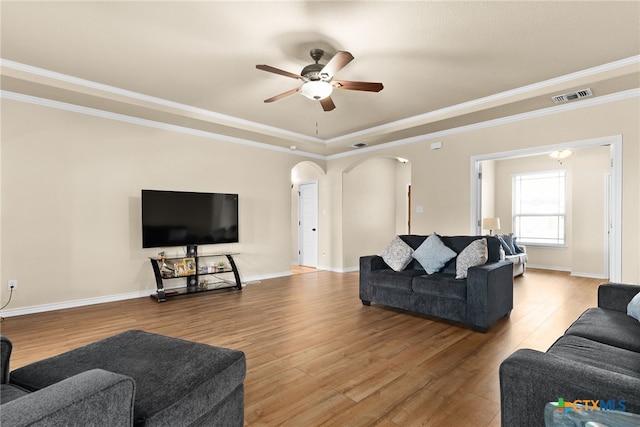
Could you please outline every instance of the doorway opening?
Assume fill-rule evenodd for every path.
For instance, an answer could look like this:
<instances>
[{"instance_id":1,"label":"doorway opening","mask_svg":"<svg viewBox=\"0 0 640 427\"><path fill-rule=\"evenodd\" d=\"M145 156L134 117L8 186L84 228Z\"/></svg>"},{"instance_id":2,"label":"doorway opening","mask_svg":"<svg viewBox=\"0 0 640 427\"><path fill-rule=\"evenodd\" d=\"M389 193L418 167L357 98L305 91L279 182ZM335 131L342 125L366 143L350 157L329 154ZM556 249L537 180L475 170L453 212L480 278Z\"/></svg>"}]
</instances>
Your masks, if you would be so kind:
<instances>
[{"instance_id":1,"label":"doorway opening","mask_svg":"<svg viewBox=\"0 0 640 427\"><path fill-rule=\"evenodd\" d=\"M298 266L317 269L318 261L318 235L317 231L318 227L318 184L315 180L314 182L302 183L298 185Z\"/></svg>"},{"instance_id":2,"label":"doorway opening","mask_svg":"<svg viewBox=\"0 0 640 427\"><path fill-rule=\"evenodd\" d=\"M602 242L606 256L604 263L604 274L608 276L609 280L615 282L620 281L622 272L621 264L622 238L621 233L622 211L622 136L613 136L533 148L471 157L471 224L470 230L475 234L482 234L482 228L481 224L483 216L487 214L486 205L483 212L483 178L486 174L483 170L483 164L488 164L492 161L497 161L544 154L563 149L579 150L582 148L607 147L609 156L609 169L606 180L605 190L606 194L603 198L602 208L605 212L606 223L604 227Z\"/></svg>"},{"instance_id":3,"label":"doorway opening","mask_svg":"<svg viewBox=\"0 0 640 427\"><path fill-rule=\"evenodd\" d=\"M291 168L291 233L290 237L291 253L291 274L298 274L316 270L320 263L319 255L321 218L319 216L319 209L320 191L325 173L322 167L311 161L302 161Z\"/></svg>"}]
</instances>

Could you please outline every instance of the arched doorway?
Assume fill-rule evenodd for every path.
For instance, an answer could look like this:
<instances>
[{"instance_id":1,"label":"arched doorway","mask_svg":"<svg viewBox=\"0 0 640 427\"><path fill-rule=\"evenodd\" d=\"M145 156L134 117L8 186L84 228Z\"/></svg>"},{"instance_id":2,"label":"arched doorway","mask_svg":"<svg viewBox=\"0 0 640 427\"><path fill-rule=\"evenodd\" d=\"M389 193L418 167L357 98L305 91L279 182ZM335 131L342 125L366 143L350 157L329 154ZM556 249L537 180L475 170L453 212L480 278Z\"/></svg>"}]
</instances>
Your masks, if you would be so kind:
<instances>
[{"instance_id":1,"label":"arched doorway","mask_svg":"<svg viewBox=\"0 0 640 427\"><path fill-rule=\"evenodd\" d=\"M314 269L318 267L318 251L320 235L319 230L319 201L320 183L325 174L324 170L318 165L309 161L305 161L294 166L291 171L291 245L292 249L291 258L291 264L295 267L304 267ZM294 271L301 271L299 268Z\"/></svg>"}]
</instances>

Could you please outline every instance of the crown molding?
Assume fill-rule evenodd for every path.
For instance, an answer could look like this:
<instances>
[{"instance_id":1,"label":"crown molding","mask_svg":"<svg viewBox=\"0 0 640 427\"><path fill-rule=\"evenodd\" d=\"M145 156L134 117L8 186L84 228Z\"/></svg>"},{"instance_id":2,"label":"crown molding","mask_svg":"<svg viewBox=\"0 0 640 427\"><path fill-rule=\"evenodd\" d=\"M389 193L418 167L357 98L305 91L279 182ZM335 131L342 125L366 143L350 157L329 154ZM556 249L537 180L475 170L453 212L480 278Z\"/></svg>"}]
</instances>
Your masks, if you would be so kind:
<instances>
[{"instance_id":1,"label":"crown molding","mask_svg":"<svg viewBox=\"0 0 640 427\"><path fill-rule=\"evenodd\" d=\"M536 92L545 91L555 86L572 82L581 79L640 65L640 55L627 58L587 69L543 81L485 97L454 105L437 110L391 122L374 127L333 138L324 141L329 144L352 139L357 139L376 134L424 124L456 115L462 114L480 108L488 108L506 101L511 101Z\"/></svg>"},{"instance_id":2,"label":"crown molding","mask_svg":"<svg viewBox=\"0 0 640 427\"><path fill-rule=\"evenodd\" d=\"M187 113L206 117L215 123L231 125L263 133L280 135L284 137L320 143L324 144L325 140L290 131L284 129L266 125L251 121L172 101L92 81L45 69L6 59L0 57L0 67L28 75L48 79L78 87L88 88L102 93L106 93L130 99Z\"/></svg>"},{"instance_id":3,"label":"crown molding","mask_svg":"<svg viewBox=\"0 0 640 427\"><path fill-rule=\"evenodd\" d=\"M640 64L640 54L631 57L576 72L489 96L418 115L336 137L328 139L317 138L275 127L266 125L192 106L163 99L84 79L2 58L0 58L0 67L16 72L85 88L182 112L206 117L216 123L224 125L230 125L260 133L280 136L285 139L296 139L329 145L334 143L376 135L419 125L489 107L526 96L536 92L549 89L556 85L564 84L584 78L617 71L629 67L634 67Z\"/></svg>"},{"instance_id":4,"label":"crown molding","mask_svg":"<svg viewBox=\"0 0 640 427\"><path fill-rule=\"evenodd\" d=\"M276 146L255 141L213 133L182 126L173 125L165 123L101 110L17 93L4 90L0 90L0 98L98 117L170 131L221 141L290 154L321 160L330 160L354 156L419 142L477 130L560 113L623 100L640 97L640 88L598 97L584 99L576 102L542 109L478 123L398 140L353 151L332 155L325 156Z\"/></svg>"},{"instance_id":5,"label":"crown molding","mask_svg":"<svg viewBox=\"0 0 640 427\"><path fill-rule=\"evenodd\" d=\"M0 90L0 98L61 110L118 121L133 124L211 139L226 142L297 155L321 160L325 160L325 156L320 155L297 150L293 151L290 149L241 138L229 136L182 126L175 125L102 110L32 96L3 90Z\"/></svg>"},{"instance_id":6,"label":"crown molding","mask_svg":"<svg viewBox=\"0 0 640 427\"><path fill-rule=\"evenodd\" d=\"M380 150L444 137L507 124L539 117L562 113L568 111L576 110L623 100L640 97L640 88L638 88L589 99L584 99L580 101L568 104L560 105L505 117L449 129L390 142L360 149L359 150L326 156L326 160L348 157L367 152L372 152Z\"/></svg>"}]
</instances>

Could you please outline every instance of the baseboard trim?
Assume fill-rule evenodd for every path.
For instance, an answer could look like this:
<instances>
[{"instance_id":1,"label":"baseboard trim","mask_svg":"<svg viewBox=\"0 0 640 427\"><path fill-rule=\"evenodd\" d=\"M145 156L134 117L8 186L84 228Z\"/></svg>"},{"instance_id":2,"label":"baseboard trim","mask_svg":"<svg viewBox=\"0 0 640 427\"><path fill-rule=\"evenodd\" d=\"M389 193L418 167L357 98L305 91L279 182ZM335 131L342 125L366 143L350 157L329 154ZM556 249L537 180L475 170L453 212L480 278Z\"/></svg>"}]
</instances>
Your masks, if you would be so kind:
<instances>
[{"instance_id":1,"label":"baseboard trim","mask_svg":"<svg viewBox=\"0 0 640 427\"><path fill-rule=\"evenodd\" d=\"M581 272L571 272L571 276L588 278L599 279L608 280L608 277L602 274L587 273Z\"/></svg>"},{"instance_id":2,"label":"baseboard trim","mask_svg":"<svg viewBox=\"0 0 640 427\"><path fill-rule=\"evenodd\" d=\"M148 297L155 293L156 289L151 289L128 293L92 298L67 301L57 303L47 304L4 310L0 313L2 317L10 317L47 312L66 309L125 300L146 297ZM291 275L291 271L285 271L276 273L246 277L242 279L243 287L249 285L259 284L261 280L289 276Z\"/></svg>"},{"instance_id":3,"label":"baseboard trim","mask_svg":"<svg viewBox=\"0 0 640 427\"><path fill-rule=\"evenodd\" d=\"M322 266L318 265L317 269L339 273L347 273L359 271L359 267L355 267L337 268L332 267L328 266Z\"/></svg>"},{"instance_id":4,"label":"baseboard trim","mask_svg":"<svg viewBox=\"0 0 640 427\"><path fill-rule=\"evenodd\" d=\"M580 277L599 279L608 279L608 277L603 274L599 274L573 271L569 268L552 266L538 265L527 264L527 268L531 268L545 270L565 272L569 273L571 276Z\"/></svg>"},{"instance_id":5,"label":"baseboard trim","mask_svg":"<svg viewBox=\"0 0 640 427\"><path fill-rule=\"evenodd\" d=\"M552 266L542 265L538 265L527 263L527 268L531 268L544 270L559 271L564 272L571 273L571 268Z\"/></svg>"},{"instance_id":6,"label":"baseboard trim","mask_svg":"<svg viewBox=\"0 0 640 427\"><path fill-rule=\"evenodd\" d=\"M2 317L11 317L60 310L105 303L120 301L143 297L148 297L154 293L156 289L141 291L123 294L111 295L100 297L67 301L56 303L39 305L5 310L1 313Z\"/></svg>"}]
</instances>

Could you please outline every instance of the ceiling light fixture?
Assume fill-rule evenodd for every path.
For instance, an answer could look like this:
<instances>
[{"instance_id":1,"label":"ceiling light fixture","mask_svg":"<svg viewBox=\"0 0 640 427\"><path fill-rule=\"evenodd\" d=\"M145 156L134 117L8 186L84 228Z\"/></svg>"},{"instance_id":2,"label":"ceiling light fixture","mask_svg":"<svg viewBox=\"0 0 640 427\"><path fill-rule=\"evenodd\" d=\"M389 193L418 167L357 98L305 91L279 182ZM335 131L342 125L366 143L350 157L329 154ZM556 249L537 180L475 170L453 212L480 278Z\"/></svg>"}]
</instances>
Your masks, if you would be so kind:
<instances>
[{"instance_id":1,"label":"ceiling light fixture","mask_svg":"<svg viewBox=\"0 0 640 427\"><path fill-rule=\"evenodd\" d=\"M300 90L301 93L308 98L314 100L319 100L327 97L331 95L333 88L331 84L325 81L319 80L313 80L307 82L303 84Z\"/></svg>"},{"instance_id":2,"label":"ceiling light fixture","mask_svg":"<svg viewBox=\"0 0 640 427\"><path fill-rule=\"evenodd\" d=\"M564 149L562 150L558 150L554 151L549 154L550 157L559 160L564 159L572 155L573 154L573 150L569 149Z\"/></svg>"}]
</instances>

